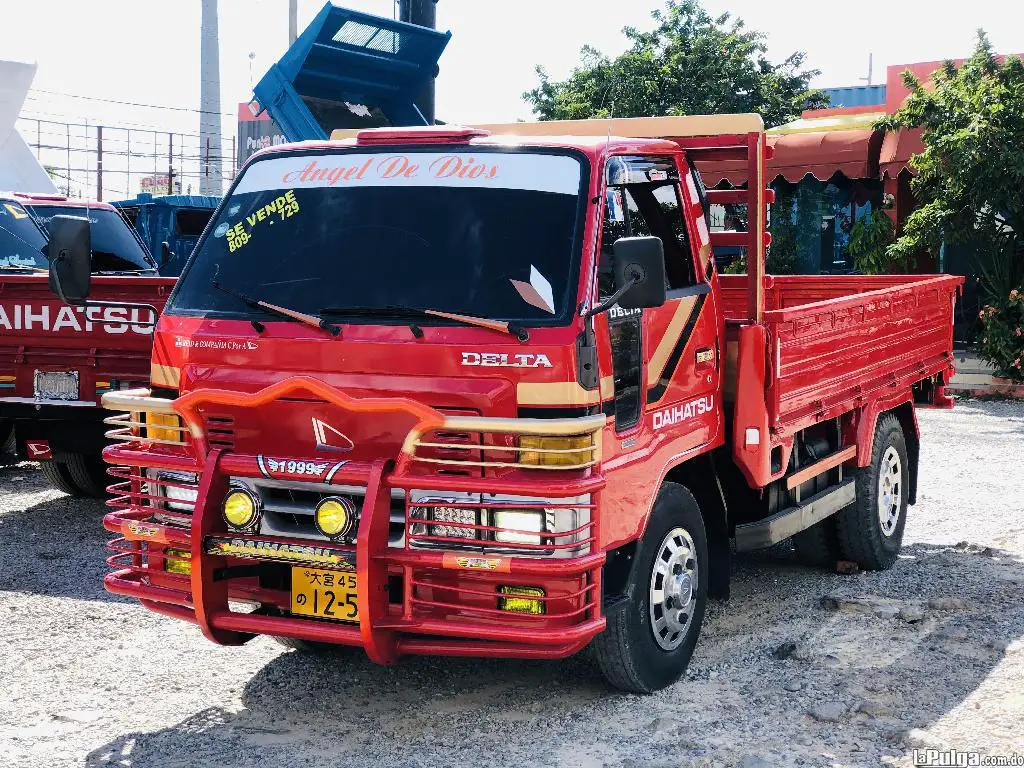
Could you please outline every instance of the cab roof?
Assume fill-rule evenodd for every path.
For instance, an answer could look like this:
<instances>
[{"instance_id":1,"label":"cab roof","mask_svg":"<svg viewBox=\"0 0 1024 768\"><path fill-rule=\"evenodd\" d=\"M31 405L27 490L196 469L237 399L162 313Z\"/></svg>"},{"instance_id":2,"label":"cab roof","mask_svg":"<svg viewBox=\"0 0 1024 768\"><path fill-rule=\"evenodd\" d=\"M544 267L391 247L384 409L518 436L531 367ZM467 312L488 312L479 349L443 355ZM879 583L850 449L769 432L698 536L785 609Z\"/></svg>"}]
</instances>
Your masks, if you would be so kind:
<instances>
[{"instance_id":1,"label":"cab roof","mask_svg":"<svg viewBox=\"0 0 1024 768\"><path fill-rule=\"evenodd\" d=\"M71 200L61 195L26 193L17 192L12 194L14 198L26 206L42 205L53 207L99 210L115 210L111 204L103 202L93 202L81 200Z\"/></svg>"}]
</instances>

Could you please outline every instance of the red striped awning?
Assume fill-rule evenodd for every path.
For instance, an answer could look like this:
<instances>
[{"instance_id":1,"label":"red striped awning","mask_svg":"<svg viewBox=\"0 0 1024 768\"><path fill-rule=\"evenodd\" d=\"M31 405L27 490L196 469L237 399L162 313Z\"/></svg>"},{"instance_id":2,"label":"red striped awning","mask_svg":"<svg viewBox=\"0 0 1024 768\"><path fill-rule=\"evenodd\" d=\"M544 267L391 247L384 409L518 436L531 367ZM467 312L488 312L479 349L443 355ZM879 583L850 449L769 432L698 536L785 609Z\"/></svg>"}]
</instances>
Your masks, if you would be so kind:
<instances>
[{"instance_id":1,"label":"red striped awning","mask_svg":"<svg viewBox=\"0 0 1024 768\"><path fill-rule=\"evenodd\" d=\"M879 167L882 178L897 178L901 172L906 171L912 174L917 174L910 164L911 157L924 151L921 129L910 129L886 134L880 150Z\"/></svg>"},{"instance_id":2,"label":"red striped awning","mask_svg":"<svg viewBox=\"0 0 1024 768\"><path fill-rule=\"evenodd\" d=\"M814 131L785 134L769 135L767 144L775 149L774 157L767 161L768 182L780 176L794 184L809 174L821 181L826 181L836 173L841 173L851 179L879 178L878 158L882 140L882 133L871 129L852 129L850 130ZM707 187L712 188L725 181L732 186L739 186L747 182L747 169L742 161L704 161L697 163Z\"/></svg>"}]
</instances>

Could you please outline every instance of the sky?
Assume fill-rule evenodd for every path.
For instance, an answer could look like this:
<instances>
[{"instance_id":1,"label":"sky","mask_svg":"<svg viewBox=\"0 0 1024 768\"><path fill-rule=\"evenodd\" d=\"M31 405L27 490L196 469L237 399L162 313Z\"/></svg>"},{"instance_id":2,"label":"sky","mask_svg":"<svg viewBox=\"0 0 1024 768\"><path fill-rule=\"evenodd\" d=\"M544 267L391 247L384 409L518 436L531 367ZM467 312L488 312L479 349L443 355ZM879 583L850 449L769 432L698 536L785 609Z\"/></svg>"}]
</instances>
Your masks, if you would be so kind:
<instances>
[{"instance_id":1,"label":"sky","mask_svg":"<svg viewBox=\"0 0 1024 768\"><path fill-rule=\"evenodd\" d=\"M151 131L198 134L200 1L193 0L0 0L0 58L38 62L38 73L18 126L28 142L34 142L35 118L132 127L132 153L166 155L166 139ZM441 62L437 89L438 117L448 122L497 122L531 118L521 94L536 84L534 66L541 63L555 79L567 75L578 61L580 47L587 43L613 56L626 48L623 26L650 26L650 12L662 0L438 0L438 27L454 34ZM858 3L811 4L805 0L704 0L711 13L730 12L766 35L770 58L780 61L797 49L807 51L807 66L822 71L812 84L824 87L860 84L867 76L869 53L874 57L874 82L884 82L886 65L960 57L970 53L978 26L987 29L998 52L1024 52L1024 4L1000 0L957 3L928 0L862 0ZM251 86L287 48L287 0L219 0L222 113L225 137L235 133L236 104L251 99ZM393 0L336 0L337 4L385 16L394 14ZM110 196L129 185L118 156L105 162ZM42 144L64 145L64 128L43 123L39 131ZM326 0L299 0L300 32ZM113 150L129 147L120 133L105 132L105 144ZM64 153L51 150L43 162L66 164ZM198 138L184 138L186 151L198 152ZM156 105L173 109L131 106L114 101ZM159 172L166 160L153 163Z\"/></svg>"}]
</instances>

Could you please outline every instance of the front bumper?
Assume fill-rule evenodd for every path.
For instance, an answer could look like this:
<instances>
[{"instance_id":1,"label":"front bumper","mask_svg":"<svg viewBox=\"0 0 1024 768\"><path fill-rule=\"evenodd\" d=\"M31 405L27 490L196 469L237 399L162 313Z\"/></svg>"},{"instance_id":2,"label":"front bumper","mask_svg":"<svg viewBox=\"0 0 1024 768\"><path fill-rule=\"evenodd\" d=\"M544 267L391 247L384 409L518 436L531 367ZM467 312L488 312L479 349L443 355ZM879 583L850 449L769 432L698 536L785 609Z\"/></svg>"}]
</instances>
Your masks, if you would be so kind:
<instances>
[{"instance_id":1,"label":"front bumper","mask_svg":"<svg viewBox=\"0 0 1024 768\"><path fill-rule=\"evenodd\" d=\"M152 610L196 623L211 641L228 645L241 644L259 633L360 647L378 663L390 663L405 654L562 658L581 649L606 626L601 607L601 578L605 555L599 545L599 508L604 479L598 468L599 453L585 469L562 472L507 472L500 476L425 475L416 471L416 440L432 426L412 430L399 456L370 462L346 461L331 474L330 484L366 488L353 546L229 531L219 508L232 479L260 477L262 458L207 446L188 409L177 400L173 406L182 413L192 434L191 451L200 460L139 439L105 450L117 482L111 486L113 511L104 518L104 527L117 534L105 583L108 591L136 598ZM547 541L546 550L564 548L559 557L470 550L433 542L429 548L413 546L407 534L401 546L389 545L393 490L406 492L406 534L414 527L409 491L424 488L428 478L430 491L544 497L554 506L584 506L588 514L569 545ZM290 565L356 573L359 621L352 624L290 615ZM158 486L148 481L153 470L198 473L198 484L193 514L175 521L160 516ZM541 586L544 614L534 615L498 610L499 586ZM515 420L476 419L474 426L509 432L540 427ZM164 564L187 551L191 575L171 573ZM602 418L575 421L577 431L590 431L599 443ZM342 408L354 405L346 396L322 393ZM559 421L547 424L571 431L574 425ZM257 407L261 392L251 402Z\"/></svg>"}]
</instances>

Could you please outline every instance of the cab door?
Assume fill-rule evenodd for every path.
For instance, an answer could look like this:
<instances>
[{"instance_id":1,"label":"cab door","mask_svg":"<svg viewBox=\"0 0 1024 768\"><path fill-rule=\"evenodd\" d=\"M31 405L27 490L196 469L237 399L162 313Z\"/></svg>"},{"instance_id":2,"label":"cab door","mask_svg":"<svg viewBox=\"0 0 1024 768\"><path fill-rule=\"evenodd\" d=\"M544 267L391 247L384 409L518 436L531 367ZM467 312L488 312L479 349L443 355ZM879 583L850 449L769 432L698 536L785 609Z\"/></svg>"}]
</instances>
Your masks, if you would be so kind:
<instances>
[{"instance_id":1,"label":"cab door","mask_svg":"<svg viewBox=\"0 0 1024 768\"><path fill-rule=\"evenodd\" d=\"M697 232L699 204L686 165L671 156L614 157L609 160L598 293L604 298L613 292L613 244L618 237L653 236L663 240L667 302L661 307L643 310L624 310L614 307L607 315L607 329L614 383L614 398L609 415L614 418L617 433L624 436L622 448L670 440L684 450L712 441L717 435L720 409L716 395L719 382L716 312L712 301L710 248Z\"/></svg>"}]
</instances>

